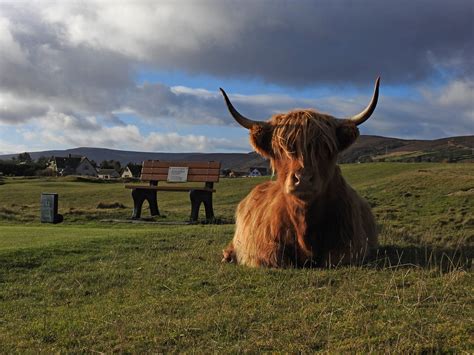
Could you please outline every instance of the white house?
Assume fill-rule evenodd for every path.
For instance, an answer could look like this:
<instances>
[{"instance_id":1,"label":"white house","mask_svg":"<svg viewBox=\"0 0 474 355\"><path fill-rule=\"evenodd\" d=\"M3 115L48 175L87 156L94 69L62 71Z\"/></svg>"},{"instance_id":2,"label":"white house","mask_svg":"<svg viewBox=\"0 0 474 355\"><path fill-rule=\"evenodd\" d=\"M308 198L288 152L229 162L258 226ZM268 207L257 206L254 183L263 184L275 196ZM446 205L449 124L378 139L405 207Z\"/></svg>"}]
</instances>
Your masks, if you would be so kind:
<instances>
[{"instance_id":1,"label":"white house","mask_svg":"<svg viewBox=\"0 0 474 355\"><path fill-rule=\"evenodd\" d=\"M121 178L136 178L140 177L141 171L141 166L137 164L133 164L131 165L127 165L123 170L121 174Z\"/></svg>"},{"instance_id":2,"label":"white house","mask_svg":"<svg viewBox=\"0 0 474 355\"><path fill-rule=\"evenodd\" d=\"M133 176L132 172L128 166L126 166L123 170L121 176L123 178L133 178Z\"/></svg>"}]
</instances>

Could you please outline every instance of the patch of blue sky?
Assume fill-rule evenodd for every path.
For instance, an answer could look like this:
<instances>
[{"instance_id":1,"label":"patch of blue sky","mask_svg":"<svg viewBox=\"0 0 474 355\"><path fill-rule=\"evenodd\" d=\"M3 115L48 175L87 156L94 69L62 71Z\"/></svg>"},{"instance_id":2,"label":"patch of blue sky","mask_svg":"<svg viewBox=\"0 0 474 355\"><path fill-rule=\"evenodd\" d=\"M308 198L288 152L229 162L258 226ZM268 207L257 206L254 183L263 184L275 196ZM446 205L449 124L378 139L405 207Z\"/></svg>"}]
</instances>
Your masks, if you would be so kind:
<instances>
[{"instance_id":1,"label":"patch of blue sky","mask_svg":"<svg viewBox=\"0 0 474 355\"><path fill-rule=\"evenodd\" d=\"M177 132L181 133L182 128L180 124L173 118L168 119L161 117L160 118L159 122L154 122L153 118L145 118L132 114L128 114L124 115L120 114L121 115L117 115L120 119L123 122L127 125L132 125L137 127L141 135L146 136L152 132L164 133Z\"/></svg>"},{"instance_id":2,"label":"patch of blue sky","mask_svg":"<svg viewBox=\"0 0 474 355\"><path fill-rule=\"evenodd\" d=\"M198 75L189 74L181 71L156 71L144 69L139 69L136 73L135 81L139 84L146 82L153 83L160 83L171 87L176 86L184 86L197 89L197 88L217 92L220 86L229 92L247 95L268 94L275 94L286 95L299 98L314 99L332 96L338 96L348 98L360 95L370 95L373 89L373 82L368 80L365 87L350 85L346 85L336 84L332 85L326 84L302 87L298 88L267 83L259 79L245 78L221 78L213 76L200 74ZM420 94L418 89L412 85L408 84L394 84L389 85L384 83L382 74L381 91L386 95L397 97L402 97L419 98ZM445 73L429 79L430 83L437 84L441 86L446 83L449 73Z\"/></svg>"},{"instance_id":3,"label":"patch of blue sky","mask_svg":"<svg viewBox=\"0 0 474 355\"><path fill-rule=\"evenodd\" d=\"M4 142L8 142L10 144L22 144L25 142L21 133L25 131L25 128L30 125L24 125L18 126L14 125L10 126L4 125L0 125L0 141Z\"/></svg>"},{"instance_id":4,"label":"patch of blue sky","mask_svg":"<svg viewBox=\"0 0 474 355\"><path fill-rule=\"evenodd\" d=\"M12 125L6 125L0 124L0 137L2 140L6 140L14 134L16 134L18 129L16 126Z\"/></svg>"},{"instance_id":5,"label":"patch of blue sky","mask_svg":"<svg viewBox=\"0 0 474 355\"><path fill-rule=\"evenodd\" d=\"M179 133L183 135L195 135L199 136L201 135L206 136L210 138L220 138L224 137L231 140L234 139L240 139L244 137L248 136L248 131L241 127L237 126L218 126L220 127L209 125L196 125L194 126L186 126L180 127Z\"/></svg>"},{"instance_id":6,"label":"patch of blue sky","mask_svg":"<svg viewBox=\"0 0 474 355\"><path fill-rule=\"evenodd\" d=\"M246 131L240 127L236 126L220 126L201 124L195 125L179 123L175 119L165 120L161 119L159 123L155 123L151 120L144 120L132 114L126 113L115 114L123 123L136 126L142 135L146 136L152 132L165 133L177 133L180 135L189 135L204 136L216 138L224 137L230 139L238 139L247 135ZM114 124L107 120L107 125L113 126Z\"/></svg>"},{"instance_id":7,"label":"patch of blue sky","mask_svg":"<svg viewBox=\"0 0 474 355\"><path fill-rule=\"evenodd\" d=\"M325 86L319 86L296 88L267 83L259 79L255 78L242 77L238 79L234 78L224 78L201 74L198 75L190 74L180 71L154 71L143 69L137 71L135 79L138 85L145 82L154 83L160 83L169 86L184 86L197 89L197 88L217 92L221 87L230 92L247 95L268 94L279 94L292 96L309 97L323 97L339 90L335 87Z\"/></svg>"},{"instance_id":8,"label":"patch of blue sky","mask_svg":"<svg viewBox=\"0 0 474 355\"><path fill-rule=\"evenodd\" d=\"M141 69L137 71L135 79L138 85L146 82L153 83L160 83L171 87L176 86L184 86L197 89L203 89L217 92L221 86L222 87L227 90L231 89L235 92L242 94L252 95L253 94L260 94L263 92L270 92L284 93L283 88L278 86L265 84L256 79L246 79L224 78L220 78L208 75L200 74L190 74L180 71L156 71Z\"/></svg>"},{"instance_id":9,"label":"patch of blue sky","mask_svg":"<svg viewBox=\"0 0 474 355\"><path fill-rule=\"evenodd\" d=\"M6 153L4 154L14 153L18 153L17 148L24 147L28 147L28 151L38 150L42 150L44 147L43 143L37 139L26 139L24 133L27 132L31 132L32 126L28 125L16 126L12 126L0 125L0 153ZM34 147L38 149L34 149Z\"/></svg>"}]
</instances>

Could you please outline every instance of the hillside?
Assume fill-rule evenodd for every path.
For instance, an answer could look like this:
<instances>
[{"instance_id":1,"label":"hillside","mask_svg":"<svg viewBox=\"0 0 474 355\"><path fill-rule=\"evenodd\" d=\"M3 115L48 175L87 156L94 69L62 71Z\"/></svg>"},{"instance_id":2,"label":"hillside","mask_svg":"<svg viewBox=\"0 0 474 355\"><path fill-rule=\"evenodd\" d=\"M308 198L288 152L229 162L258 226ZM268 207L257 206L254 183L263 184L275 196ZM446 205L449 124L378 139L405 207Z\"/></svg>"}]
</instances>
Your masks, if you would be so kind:
<instances>
[{"instance_id":1,"label":"hillside","mask_svg":"<svg viewBox=\"0 0 474 355\"><path fill-rule=\"evenodd\" d=\"M355 144L346 151L341 154L340 161L344 163L375 161L416 162L472 162L474 159L473 153L474 145L474 136L465 136L444 138L435 140L404 140L402 139L367 135L359 137Z\"/></svg>"},{"instance_id":2,"label":"hillside","mask_svg":"<svg viewBox=\"0 0 474 355\"><path fill-rule=\"evenodd\" d=\"M474 161L473 151L474 147L474 136L467 136L453 137L434 140L407 140L388 137L361 135L355 144L341 154L340 163L348 163L378 161L409 162L470 162ZM230 168L245 171L252 167L267 167L269 163L254 152L248 153L181 153L147 152L128 151L100 148L81 147L71 149L34 152L29 153L34 160L42 156L67 156L68 154L86 156L90 159L99 162L106 160L115 160L120 161L122 165L131 162L140 162L147 159L170 160L188 160L192 161L209 160L221 161L223 169ZM9 159L17 154L0 155L0 159Z\"/></svg>"},{"instance_id":3,"label":"hillside","mask_svg":"<svg viewBox=\"0 0 474 355\"><path fill-rule=\"evenodd\" d=\"M128 223L133 204L130 192L121 182L100 183L74 177L4 178L0 185L0 353L263 353L379 353L400 354L473 353L472 319L474 305L472 301L474 238L473 164L401 163L343 164L343 176L371 204L380 233L380 248L364 265L340 266L329 269L256 269L221 263L222 250L232 238L235 226L231 224L184 225L189 216L190 204L187 194L177 192L159 193L159 207L164 216L137 223ZM223 178L216 186L214 205L216 217L232 224L237 205L256 184L270 180L263 178ZM58 192L59 211L64 217L63 224L40 224L40 194L45 191ZM143 217L150 217L146 205Z\"/></svg>"}]
</instances>

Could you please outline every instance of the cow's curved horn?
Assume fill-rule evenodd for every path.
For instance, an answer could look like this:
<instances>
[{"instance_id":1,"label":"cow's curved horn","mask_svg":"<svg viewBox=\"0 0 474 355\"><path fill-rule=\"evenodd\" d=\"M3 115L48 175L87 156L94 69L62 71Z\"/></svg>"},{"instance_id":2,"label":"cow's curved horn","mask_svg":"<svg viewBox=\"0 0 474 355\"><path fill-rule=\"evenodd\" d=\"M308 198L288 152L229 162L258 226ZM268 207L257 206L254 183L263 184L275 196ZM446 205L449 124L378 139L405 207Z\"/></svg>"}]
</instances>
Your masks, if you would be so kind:
<instances>
[{"instance_id":1,"label":"cow's curved horn","mask_svg":"<svg viewBox=\"0 0 474 355\"><path fill-rule=\"evenodd\" d=\"M233 117L239 124L248 129L249 129L255 125L260 126L264 125L264 122L259 121L255 121L247 118L240 114L234 107L230 101L225 91L221 88L220 89L224 97L227 107L229 111Z\"/></svg>"},{"instance_id":2,"label":"cow's curved horn","mask_svg":"<svg viewBox=\"0 0 474 355\"><path fill-rule=\"evenodd\" d=\"M353 122L357 125L359 125L366 121L372 114L377 104L379 92L380 76L376 79L374 91L371 101L367 107L360 113L354 116L348 118L348 120L352 121Z\"/></svg>"}]
</instances>

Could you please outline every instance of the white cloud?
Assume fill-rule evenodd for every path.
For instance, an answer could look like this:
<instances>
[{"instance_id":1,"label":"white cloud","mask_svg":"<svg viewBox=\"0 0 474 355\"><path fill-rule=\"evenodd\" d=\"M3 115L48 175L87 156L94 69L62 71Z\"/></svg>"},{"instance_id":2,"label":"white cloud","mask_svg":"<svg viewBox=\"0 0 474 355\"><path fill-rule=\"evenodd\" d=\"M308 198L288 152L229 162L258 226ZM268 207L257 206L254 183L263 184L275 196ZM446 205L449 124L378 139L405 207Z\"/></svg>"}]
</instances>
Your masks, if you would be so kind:
<instances>
[{"instance_id":1,"label":"white cloud","mask_svg":"<svg viewBox=\"0 0 474 355\"><path fill-rule=\"evenodd\" d=\"M216 92L215 92L200 88L192 88L184 86L174 86L170 88L171 92L177 95L183 94L188 95L192 95L200 98L207 99L214 99L216 96Z\"/></svg>"},{"instance_id":2,"label":"white cloud","mask_svg":"<svg viewBox=\"0 0 474 355\"><path fill-rule=\"evenodd\" d=\"M34 118L42 116L48 112L49 106L37 100L33 99L26 100L14 94L0 91L0 122L11 124L21 124Z\"/></svg>"},{"instance_id":3,"label":"white cloud","mask_svg":"<svg viewBox=\"0 0 474 355\"><path fill-rule=\"evenodd\" d=\"M230 23L222 16L212 16L217 14L209 3L189 2L150 2L146 1L128 2L121 2L87 1L79 4L74 2L64 2L50 3L41 10L44 19L49 23L64 28L63 40L73 45L86 45L98 49L104 49L120 53L137 59L150 61L157 51L167 48L172 52L181 52L198 51L203 43L230 39L229 34L239 23Z\"/></svg>"},{"instance_id":4,"label":"white cloud","mask_svg":"<svg viewBox=\"0 0 474 355\"><path fill-rule=\"evenodd\" d=\"M235 148L236 144L225 138L211 138L201 135L180 135L176 132L170 133L163 133L151 132L145 139L145 147L149 147L148 151L165 151L186 152L214 152L217 150L222 149ZM248 148L248 146L242 146L239 148Z\"/></svg>"},{"instance_id":5,"label":"white cloud","mask_svg":"<svg viewBox=\"0 0 474 355\"><path fill-rule=\"evenodd\" d=\"M174 152L212 152L222 150L248 150L248 145L241 141L236 142L225 138L213 138L194 134L182 135L176 132L160 132L152 131L145 134L141 133L138 127L132 124L112 126L111 127L100 125L94 117L82 118L51 112L48 115L36 120L30 130L23 130L22 135L25 141L35 145L36 149L48 149L48 146L59 146L76 147L80 146L97 147L103 147L128 150Z\"/></svg>"},{"instance_id":6,"label":"white cloud","mask_svg":"<svg viewBox=\"0 0 474 355\"><path fill-rule=\"evenodd\" d=\"M114 115L120 110L105 115L90 113L82 114L61 112L53 107L44 115L40 109L37 117L30 120L33 132L23 131L24 138L31 142L43 142L57 146L96 146L123 149L158 151L189 151L246 150L250 148L244 139L237 142L225 138L207 137L203 135L181 135L176 132L176 125L166 125L167 118L188 126L207 124L230 125L238 126L227 111L221 93L183 87L171 88L162 85L150 85L145 88L137 87L125 112L150 122L150 126L158 125L165 131L142 134L137 125L127 124ZM466 106L460 105L465 96L461 89L461 98L452 98L446 102L444 93L452 93L456 84L448 83L445 88L428 91L425 87L421 88L418 100L387 96L382 95L373 117L360 127L363 133L404 138L437 138L452 135L462 135L473 134L472 105L465 102ZM329 96L311 100L282 95L246 95L229 93L232 101L241 113L252 118L264 120L270 118L272 114L296 108L314 108L341 118L352 115L363 109L369 100L370 96L360 96L349 99L339 96ZM456 124L448 123L452 114L456 114ZM241 137L246 137L246 131L242 129Z\"/></svg>"},{"instance_id":7,"label":"white cloud","mask_svg":"<svg viewBox=\"0 0 474 355\"><path fill-rule=\"evenodd\" d=\"M461 80L454 80L444 87L438 92L433 93L426 89L423 92L428 99L437 103L445 107L449 107L454 109L457 111L469 109L471 110L471 115L474 108L474 80L465 79Z\"/></svg>"}]
</instances>

